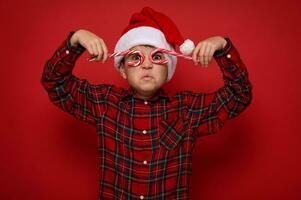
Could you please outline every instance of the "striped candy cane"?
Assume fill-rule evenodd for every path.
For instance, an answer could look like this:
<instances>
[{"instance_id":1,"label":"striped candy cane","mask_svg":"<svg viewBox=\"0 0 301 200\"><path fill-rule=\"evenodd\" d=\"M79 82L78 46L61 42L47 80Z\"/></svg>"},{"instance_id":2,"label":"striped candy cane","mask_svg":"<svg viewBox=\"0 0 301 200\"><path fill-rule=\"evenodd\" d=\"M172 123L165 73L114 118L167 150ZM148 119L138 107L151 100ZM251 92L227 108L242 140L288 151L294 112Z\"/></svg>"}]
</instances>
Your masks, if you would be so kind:
<instances>
[{"instance_id":1,"label":"striped candy cane","mask_svg":"<svg viewBox=\"0 0 301 200\"><path fill-rule=\"evenodd\" d=\"M174 56L183 58L188 60L192 60L192 57L190 56L185 55L178 53L174 51L168 50L161 48L157 48L156 50L160 52L161 52L172 55Z\"/></svg>"},{"instance_id":2,"label":"striped candy cane","mask_svg":"<svg viewBox=\"0 0 301 200\"><path fill-rule=\"evenodd\" d=\"M109 54L109 58L120 56L125 56L126 55L134 52L134 50L125 50L127 51L115 52L111 54ZM94 61L95 60L97 56L91 58L87 58L88 61Z\"/></svg>"},{"instance_id":3,"label":"striped candy cane","mask_svg":"<svg viewBox=\"0 0 301 200\"><path fill-rule=\"evenodd\" d=\"M157 48L151 53L154 54L156 52L161 52L174 56L183 58L188 60L192 60L192 57L190 56L185 55L178 53L174 51L169 50L161 48ZM140 51L132 50L125 50L127 51L115 52L109 55L109 58L120 56L124 56L128 54L137 53L139 53L142 59L145 56L141 56L141 52ZM158 64L164 64L168 62L165 60L163 60L158 62L154 61L154 62ZM97 58L94 57L92 58L87 58L88 61L93 61ZM140 61L138 65L142 62ZM135 66L137 66L136 63Z\"/></svg>"}]
</instances>

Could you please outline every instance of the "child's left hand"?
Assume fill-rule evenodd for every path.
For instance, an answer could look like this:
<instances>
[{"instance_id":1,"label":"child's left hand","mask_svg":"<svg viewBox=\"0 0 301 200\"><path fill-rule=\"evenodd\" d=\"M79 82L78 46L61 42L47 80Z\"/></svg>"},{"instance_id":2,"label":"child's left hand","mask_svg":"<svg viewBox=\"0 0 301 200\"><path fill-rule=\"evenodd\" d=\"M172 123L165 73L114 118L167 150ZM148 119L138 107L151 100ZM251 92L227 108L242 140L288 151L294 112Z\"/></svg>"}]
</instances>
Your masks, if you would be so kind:
<instances>
[{"instance_id":1,"label":"child's left hand","mask_svg":"<svg viewBox=\"0 0 301 200\"><path fill-rule=\"evenodd\" d=\"M196 66L198 63L204 67L207 67L212 59L213 55L215 51L225 47L227 43L227 42L223 37L219 36L215 36L199 42L195 48L192 54L193 61Z\"/></svg>"}]
</instances>

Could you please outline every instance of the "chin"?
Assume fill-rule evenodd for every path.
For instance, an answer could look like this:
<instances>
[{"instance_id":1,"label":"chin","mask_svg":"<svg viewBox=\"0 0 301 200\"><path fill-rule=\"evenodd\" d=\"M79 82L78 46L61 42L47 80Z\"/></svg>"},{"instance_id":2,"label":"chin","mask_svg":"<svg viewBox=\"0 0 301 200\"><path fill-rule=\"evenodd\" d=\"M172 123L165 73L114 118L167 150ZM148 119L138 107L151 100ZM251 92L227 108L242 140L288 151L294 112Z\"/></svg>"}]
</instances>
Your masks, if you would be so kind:
<instances>
[{"instance_id":1,"label":"chin","mask_svg":"<svg viewBox=\"0 0 301 200\"><path fill-rule=\"evenodd\" d=\"M155 91L160 88L163 84L161 86L157 81L153 80L149 81L138 80L134 82L132 82L136 89L140 90L141 91L147 92L151 92Z\"/></svg>"},{"instance_id":2,"label":"chin","mask_svg":"<svg viewBox=\"0 0 301 200\"><path fill-rule=\"evenodd\" d=\"M145 85L138 87L141 89L139 90L150 92L148 91L152 91L156 90L157 87L155 85L151 84L146 84Z\"/></svg>"}]
</instances>

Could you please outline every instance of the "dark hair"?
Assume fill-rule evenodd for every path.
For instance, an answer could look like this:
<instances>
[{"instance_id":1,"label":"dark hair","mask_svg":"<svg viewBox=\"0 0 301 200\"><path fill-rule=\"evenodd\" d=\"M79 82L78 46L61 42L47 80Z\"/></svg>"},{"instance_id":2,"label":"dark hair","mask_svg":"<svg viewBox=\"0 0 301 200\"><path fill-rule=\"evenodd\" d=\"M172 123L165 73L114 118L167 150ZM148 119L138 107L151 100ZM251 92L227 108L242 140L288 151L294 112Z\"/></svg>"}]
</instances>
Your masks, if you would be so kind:
<instances>
[{"instance_id":1,"label":"dark hair","mask_svg":"<svg viewBox=\"0 0 301 200\"><path fill-rule=\"evenodd\" d=\"M120 62L118 68L119 69L122 67L120 66L124 66L125 58L123 57Z\"/></svg>"},{"instance_id":2,"label":"dark hair","mask_svg":"<svg viewBox=\"0 0 301 200\"><path fill-rule=\"evenodd\" d=\"M123 57L120 62L120 64L124 64L125 60L125 57Z\"/></svg>"}]
</instances>

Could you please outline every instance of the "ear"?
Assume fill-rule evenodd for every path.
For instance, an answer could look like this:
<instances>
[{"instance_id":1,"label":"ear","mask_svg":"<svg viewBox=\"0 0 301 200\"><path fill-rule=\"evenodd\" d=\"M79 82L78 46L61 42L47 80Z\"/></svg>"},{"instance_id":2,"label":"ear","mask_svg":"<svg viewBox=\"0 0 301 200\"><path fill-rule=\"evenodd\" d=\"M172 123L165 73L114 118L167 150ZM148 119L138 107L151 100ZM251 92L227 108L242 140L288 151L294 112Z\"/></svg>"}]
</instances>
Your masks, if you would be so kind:
<instances>
[{"instance_id":1,"label":"ear","mask_svg":"<svg viewBox=\"0 0 301 200\"><path fill-rule=\"evenodd\" d=\"M120 75L125 79L127 79L127 77L124 66L122 63L119 68Z\"/></svg>"}]
</instances>

